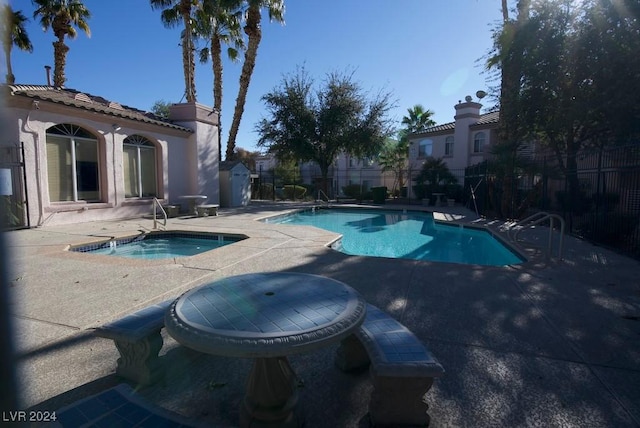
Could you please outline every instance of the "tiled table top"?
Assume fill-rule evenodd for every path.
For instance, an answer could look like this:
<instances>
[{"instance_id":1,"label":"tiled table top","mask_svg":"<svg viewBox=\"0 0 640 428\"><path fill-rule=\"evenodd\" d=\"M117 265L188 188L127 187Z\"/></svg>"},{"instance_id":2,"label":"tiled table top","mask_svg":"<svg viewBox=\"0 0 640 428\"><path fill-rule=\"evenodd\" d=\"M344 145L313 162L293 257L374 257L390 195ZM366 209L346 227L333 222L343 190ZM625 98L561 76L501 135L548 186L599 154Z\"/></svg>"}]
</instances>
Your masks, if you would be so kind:
<instances>
[{"instance_id":1,"label":"tiled table top","mask_svg":"<svg viewBox=\"0 0 640 428\"><path fill-rule=\"evenodd\" d=\"M243 357L271 357L303 352L335 342L349 334L362 323L365 313L365 303L358 293L341 282L320 276L285 272L252 274L243 275L221 279L187 292L171 306L165 321L168 332L181 344L203 352L219 355Z\"/></svg>"}]
</instances>

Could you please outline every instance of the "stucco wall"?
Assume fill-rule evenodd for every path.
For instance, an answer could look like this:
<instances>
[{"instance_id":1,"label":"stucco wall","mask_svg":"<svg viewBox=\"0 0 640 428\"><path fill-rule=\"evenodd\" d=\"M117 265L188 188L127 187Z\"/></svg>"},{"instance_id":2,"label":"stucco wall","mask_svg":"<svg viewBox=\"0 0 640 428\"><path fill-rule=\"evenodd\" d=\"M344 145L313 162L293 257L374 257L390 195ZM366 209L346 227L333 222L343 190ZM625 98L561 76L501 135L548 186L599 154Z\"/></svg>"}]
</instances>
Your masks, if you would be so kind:
<instances>
[{"instance_id":1,"label":"stucco wall","mask_svg":"<svg viewBox=\"0 0 640 428\"><path fill-rule=\"evenodd\" d=\"M158 198L163 202L180 203L178 196L191 192L194 184L187 179L198 164L194 157L196 134L186 131L82 110L68 106L40 101L37 106L29 100L11 100L12 104L5 109L8 127L5 131L3 145L11 145L23 143L25 156L26 190L30 224L34 226L136 217L150 213L152 204L150 199L125 198L123 171L123 142L126 137L135 134L143 136L152 142L156 149L156 165ZM98 142L100 202L50 202L46 150L46 130L52 126L64 123L73 124L83 128L95 136Z\"/></svg>"}]
</instances>

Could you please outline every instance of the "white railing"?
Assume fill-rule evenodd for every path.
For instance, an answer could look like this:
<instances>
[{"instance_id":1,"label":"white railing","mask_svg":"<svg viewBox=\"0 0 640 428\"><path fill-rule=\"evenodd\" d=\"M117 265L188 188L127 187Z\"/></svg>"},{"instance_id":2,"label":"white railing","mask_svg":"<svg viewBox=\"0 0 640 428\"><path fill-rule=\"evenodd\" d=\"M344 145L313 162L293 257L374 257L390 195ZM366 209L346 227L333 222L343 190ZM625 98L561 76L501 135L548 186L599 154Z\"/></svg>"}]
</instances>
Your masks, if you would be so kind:
<instances>
[{"instance_id":1,"label":"white railing","mask_svg":"<svg viewBox=\"0 0 640 428\"><path fill-rule=\"evenodd\" d=\"M166 212L160 203L158 199L154 197L152 205L153 205L153 220L154 222L153 229L157 229L157 221L158 223L157 216L157 208L159 207L161 212L162 212L164 219L163 226L166 226L168 217Z\"/></svg>"},{"instance_id":2,"label":"white railing","mask_svg":"<svg viewBox=\"0 0 640 428\"><path fill-rule=\"evenodd\" d=\"M562 260L563 242L565 230L565 222L563 218L556 214L552 214L545 212L538 212L514 224L511 228L521 227L513 233L512 239L515 241L520 232L526 227L531 227L541 223L549 219L549 227L548 246L547 250L550 257L553 256L553 234L555 226L555 220L558 220L560 225L560 236L558 248L558 259Z\"/></svg>"},{"instance_id":3,"label":"white railing","mask_svg":"<svg viewBox=\"0 0 640 428\"><path fill-rule=\"evenodd\" d=\"M329 198L324 191L320 190L318 190L318 196L316 200L317 201L323 201L322 197L320 196L324 196L325 200L327 206L329 206L330 200Z\"/></svg>"}]
</instances>

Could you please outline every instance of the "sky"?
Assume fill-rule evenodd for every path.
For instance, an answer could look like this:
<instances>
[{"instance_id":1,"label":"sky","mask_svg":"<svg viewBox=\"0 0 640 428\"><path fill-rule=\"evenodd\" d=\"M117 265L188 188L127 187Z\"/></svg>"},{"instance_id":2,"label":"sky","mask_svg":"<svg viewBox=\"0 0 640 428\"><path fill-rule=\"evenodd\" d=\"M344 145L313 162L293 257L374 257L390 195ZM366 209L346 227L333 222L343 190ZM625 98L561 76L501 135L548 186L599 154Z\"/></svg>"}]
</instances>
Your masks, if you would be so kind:
<instances>
[{"instance_id":1,"label":"sky","mask_svg":"<svg viewBox=\"0 0 640 428\"><path fill-rule=\"evenodd\" d=\"M263 34L235 146L250 150L258 150L255 126L265 113L262 96L277 87L284 76L303 66L318 83L330 72L354 72L353 77L372 97L381 90L391 93L395 105L389 115L399 129L409 107L419 104L434 112L433 119L439 124L453 121L455 104L469 95L474 98L478 90L490 91L497 84L485 68L486 57L492 46L492 31L501 18L500 0L285 0L285 25L269 21L267 14L263 15ZM156 101L184 102L184 82L179 42L180 28L166 29L160 21L160 11L152 9L148 0L83 0L92 15L88 22L91 30L90 38L80 31L76 38L67 41L66 87L143 110L150 110ZM33 53L12 49L12 65L17 84L46 84L45 64L53 67L53 34L50 29L44 32L32 13L35 9L30 0L10 0L9 4L29 18L27 30L34 47ZM221 116L224 153L234 109L242 60L234 63L224 58L223 103ZM197 65L195 72L197 103L213 106L211 62ZM483 100L485 110L495 103L488 97ZM2 59L2 77L7 73Z\"/></svg>"}]
</instances>

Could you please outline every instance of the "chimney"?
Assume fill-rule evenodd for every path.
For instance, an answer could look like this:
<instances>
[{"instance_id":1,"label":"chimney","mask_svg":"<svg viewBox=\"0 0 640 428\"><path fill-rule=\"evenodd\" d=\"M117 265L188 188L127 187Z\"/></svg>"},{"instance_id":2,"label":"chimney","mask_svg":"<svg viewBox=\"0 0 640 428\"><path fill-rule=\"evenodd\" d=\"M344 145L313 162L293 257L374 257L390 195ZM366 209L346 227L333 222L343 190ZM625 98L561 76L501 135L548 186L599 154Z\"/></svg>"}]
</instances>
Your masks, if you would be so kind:
<instances>
[{"instance_id":1,"label":"chimney","mask_svg":"<svg viewBox=\"0 0 640 428\"><path fill-rule=\"evenodd\" d=\"M51 66L45 65L44 67L46 71L47 85L50 86L51 86L51 75L50 77Z\"/></svg>"}]
</instances>

